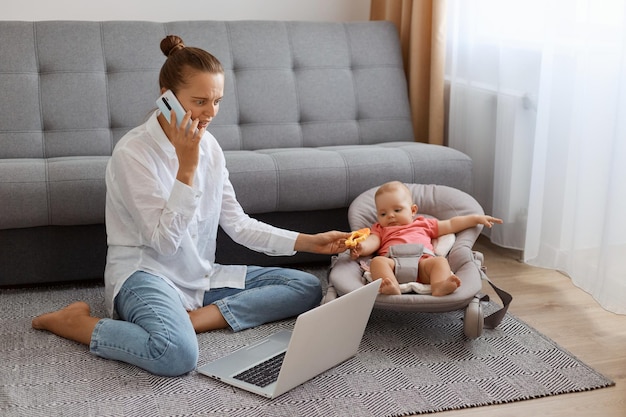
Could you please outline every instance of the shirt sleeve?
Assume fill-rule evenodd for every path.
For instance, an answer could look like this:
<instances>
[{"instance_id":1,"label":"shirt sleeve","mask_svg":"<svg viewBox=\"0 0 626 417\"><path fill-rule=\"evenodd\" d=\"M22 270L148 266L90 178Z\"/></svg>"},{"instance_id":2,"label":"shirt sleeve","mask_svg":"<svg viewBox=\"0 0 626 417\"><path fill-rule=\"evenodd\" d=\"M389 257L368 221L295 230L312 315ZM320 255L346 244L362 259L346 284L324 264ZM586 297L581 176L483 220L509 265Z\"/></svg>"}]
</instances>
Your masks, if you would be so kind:
<instances>
[{"instance_id":1,"label":"shirt sleeve","mask_svg":"<svg viewBox=\"0 0 626 417\"><path fill-rule=\"evenodd\" d=\"M373 224L371 228L371 233L379 237L379 238L382 237L383 233L383 229L379 222Z\"/></svg>"},{"instance_id":2,"label":"shirt sleeve","mask_svg":"<svg viewBox=\"0 0 626 417\"><path fill-rule=\"evenodd\" d=\"M273 256L289 256L295 254L294 247L296 239L299 233L275 227L252 218L247 215L237 200L235 193L230 181L227 177L224 182L224 189L221 214L220 219L220 226L235 242L247 247L247 248Z\"/></svg>"}]
</instances>

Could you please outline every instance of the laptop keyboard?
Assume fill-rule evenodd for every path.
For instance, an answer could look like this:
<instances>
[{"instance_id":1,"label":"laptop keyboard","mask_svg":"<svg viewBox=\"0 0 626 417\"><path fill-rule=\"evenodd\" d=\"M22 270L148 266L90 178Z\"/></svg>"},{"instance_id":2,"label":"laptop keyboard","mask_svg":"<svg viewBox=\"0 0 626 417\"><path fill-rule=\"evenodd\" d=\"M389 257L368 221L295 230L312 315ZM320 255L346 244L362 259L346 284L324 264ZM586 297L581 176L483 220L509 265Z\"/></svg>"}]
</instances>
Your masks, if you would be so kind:
<instances>
[{"instance_id":1,"label":"laptop keyboard","mask_svg":"<svg viewBox=\"0 0 626 417\"><path fill-rule=\"evenodd\" d=\"M234 376L234 378L257 386L264 387L276 381L283 361L286 353L284 352L267 360Z\"/></svg>"}]
</instances>

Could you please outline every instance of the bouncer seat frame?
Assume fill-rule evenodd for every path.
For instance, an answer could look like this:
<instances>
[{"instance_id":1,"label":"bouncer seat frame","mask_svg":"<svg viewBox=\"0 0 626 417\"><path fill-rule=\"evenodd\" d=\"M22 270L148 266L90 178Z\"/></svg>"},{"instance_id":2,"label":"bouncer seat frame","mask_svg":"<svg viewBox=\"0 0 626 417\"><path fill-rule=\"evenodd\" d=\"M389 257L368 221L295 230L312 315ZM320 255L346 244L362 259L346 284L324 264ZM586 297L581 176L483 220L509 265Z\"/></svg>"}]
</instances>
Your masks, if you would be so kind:
<instances>
[{"instance_id":1,"label":"bouncer seat frame","mask_svg":"<svg viewBox=\"0 0 626 417\"><path fill-rule=\"evenodd\" d=\"M404 311L425 312L437 313L465 309L464 324L464 334L471 339L481 335L484 327L495 328L505 315L512 298L508 293L495 286L487 277L483 263L483 255L472 249L484 226L480 225L452 235L445 236L433 242L436 254L447 257L452 270L461 280L461 285L454 293L441 297L437 297L427 294L378 295L375 304L375 308ZM447 186L427 184L407 184L412 194L414 203L418 205L418 215L429 216L442 220L457 216L473 214L484 214L482 207L473 197L462 191ZM334 257L329 274L329 284L325 302L348 293L366 284L359 260L352 260L347 251ZM377 221L374 196L378 186L361 193L351 204L348 211L348 220L352 231L370 226ZM483 280L487 280L505 305L487 317L484 316L482 302L488 300L488 296L481 293Z\"/></svg>"}]
</instances>

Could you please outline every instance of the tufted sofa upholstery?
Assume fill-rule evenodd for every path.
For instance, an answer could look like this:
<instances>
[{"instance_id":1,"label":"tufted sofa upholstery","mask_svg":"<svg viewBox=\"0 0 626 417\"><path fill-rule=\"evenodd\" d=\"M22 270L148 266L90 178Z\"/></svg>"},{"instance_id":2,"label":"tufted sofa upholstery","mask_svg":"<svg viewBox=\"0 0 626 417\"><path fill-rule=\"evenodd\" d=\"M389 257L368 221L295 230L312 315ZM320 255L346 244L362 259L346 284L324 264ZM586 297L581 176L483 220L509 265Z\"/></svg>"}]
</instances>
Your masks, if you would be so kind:
<instances>
[{"instance_id":1,"label":"tufted sofa upholstery","mask_svg":"<svg viewBox=\"0 0 626 417\"><path fill-rule=\"evenodd\" d=\"M0 28L0 89L0 286L102 278L106 252L106 239L104 227L105 167L115 144L129 130L144 121L156 107L159 70L164 60L158 44L166 34L179 34L187 45L202 47L217 56L225 66L225 96L219 113L209 128L225 151L228 169L240 202L249 214L275 225L308 232L338 228L348 230L346 211L353 198L373 186L394 179L410 183L434 183L471 191L471 161L466 155L446 147L419 143L428 138L414 138L396 27L387 22L320 23L316 22L240 21L139 22L135 21L85 22L69 21L31 22L1 21ZM219 236L218 262L267 264L318 260L322 258L302 253L290 258L272 258L238 247L223 234Z\"/></svg>"}]
</instances>

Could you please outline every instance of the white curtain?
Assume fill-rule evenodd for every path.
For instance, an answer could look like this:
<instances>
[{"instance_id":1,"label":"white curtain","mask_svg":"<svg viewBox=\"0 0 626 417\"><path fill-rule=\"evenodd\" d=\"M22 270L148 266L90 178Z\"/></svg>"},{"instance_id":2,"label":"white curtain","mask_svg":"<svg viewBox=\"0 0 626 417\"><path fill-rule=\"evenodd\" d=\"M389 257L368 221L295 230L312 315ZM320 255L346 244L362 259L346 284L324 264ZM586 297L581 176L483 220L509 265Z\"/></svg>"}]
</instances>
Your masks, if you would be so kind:
<instances>
[{"instance_id":1,"label":"white curtain","mask_svg":"<svg viewBox=\"0 0 626 417\"><path fill-rule=\"evenodd\" d=\"M588 292L607 310L626 315L626 0L448 0L446 81L449 88L448 145L469 154L474 160L474 195L489 214L503 218L506 224L490 229L490 239L498 245L523 250L523 261L533 265L559 270L568 275L576 285Z\"/></svg>"}]
</instances>

